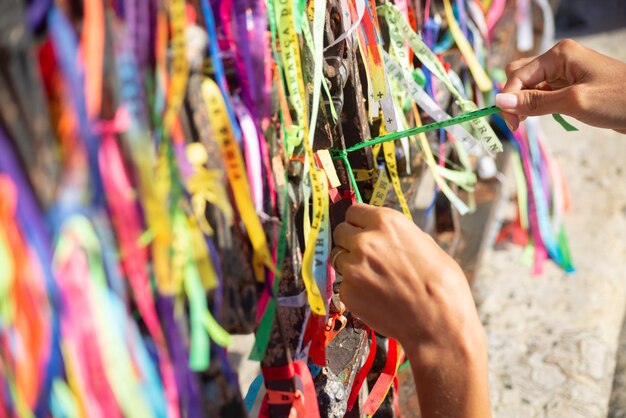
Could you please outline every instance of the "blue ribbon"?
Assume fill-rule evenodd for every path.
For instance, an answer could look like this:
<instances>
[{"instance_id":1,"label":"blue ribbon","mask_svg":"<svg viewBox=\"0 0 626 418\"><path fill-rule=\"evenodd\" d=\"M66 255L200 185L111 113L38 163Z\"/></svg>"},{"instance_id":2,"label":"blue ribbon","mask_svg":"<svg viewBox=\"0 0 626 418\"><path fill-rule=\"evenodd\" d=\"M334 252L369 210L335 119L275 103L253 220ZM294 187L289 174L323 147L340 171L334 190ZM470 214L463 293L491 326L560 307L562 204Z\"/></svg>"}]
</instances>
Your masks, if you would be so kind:
<instances>
[{"instance_id":1,"label":"blue ribbon","mask_svg":"<svg viewBox=\"0 0 626 418\"><path fill-rule=\"evenodd\" d=\"M93 193L92 202L97 206L104 206L104 195L98 160L99 138L93 134L88 118L84 93L84 82L79 51L76 37L68 20L57 7L52 7L48 15L48 25L55 52L67 85L71 93L72 103L77 117L80 136L86 146L90 170L90 181Z\"/></svg>"},{"instance_id":2,"label":"blue ribbon","mask_svg":"<svg viewBox=\"0 0 626 418\"><path fill-rule=\"evenodd\" d=\"M201 6L209 39L209 50L217 84L221 92L225 99L229 96L226 84L226 79L222 60L220 56L219 46L217 42L217 36L214 16L208 0L201 0ZM225 100L226 105L233 132L237 142L240 142L242 138L242 134L233 109L230 100Z\"/></svg>"},{"instance_id":3,"label":"blue ribbon","mask_svg":"<svg viewBox=\"0 0 626 418\"><path fill-rule=\"evenodd\" d=\"M259 374L252 382L249 387L246 395L244 399L244 402L247 412L250 413L260 390L264 382L262 374Z\"/></svg>"}]
</instances>

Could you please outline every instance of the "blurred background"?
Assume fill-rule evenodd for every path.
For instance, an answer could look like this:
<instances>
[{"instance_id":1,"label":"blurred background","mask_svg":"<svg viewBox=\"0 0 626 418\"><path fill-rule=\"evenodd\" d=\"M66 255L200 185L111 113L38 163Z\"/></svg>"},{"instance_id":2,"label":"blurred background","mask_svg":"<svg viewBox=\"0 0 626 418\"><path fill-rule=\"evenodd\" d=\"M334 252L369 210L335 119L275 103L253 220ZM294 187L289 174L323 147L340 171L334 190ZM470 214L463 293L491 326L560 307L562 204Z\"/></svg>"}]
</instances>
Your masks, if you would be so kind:
<instances>
[{"instance_id":1,"label":"blurred background","mask_svg":"<svg viewBox=\"0 0 626 418\"><path fill-rule=\"evenodd\" d=\"M523 256L521 248L510 245L498 246L485 255L474 285L474 292L490 343L490 380L493 408L496 417L568 417L626 417L626 331L623 327L626 300L626 137L612 131L590 128L575 122L579 132L565 133L550 117L538 118L547 142L567 178L572 201L571 211L565 218L577 272L567 275L553 265L547 265L542 276L534 276L519 261ZM557 38L572 38L584 45L626 62L626 2L622 0L560 0L556 17ZM617 88L626 92L626 85Z\"/></svg>"},{"instance_id":2,"label":"blurred background","mask_svg":"<svg viewBox=\"0 0 626 418\"><path fill-rule=\"evenodd\" d=\"M621 28L626 27L626 2L623 0L598 0L594 1L582 0L561 0L555 2L557 6L556 22L557 36L562 37L583 36L597 33L610 31Z\"/></svg>"}]
</instances>

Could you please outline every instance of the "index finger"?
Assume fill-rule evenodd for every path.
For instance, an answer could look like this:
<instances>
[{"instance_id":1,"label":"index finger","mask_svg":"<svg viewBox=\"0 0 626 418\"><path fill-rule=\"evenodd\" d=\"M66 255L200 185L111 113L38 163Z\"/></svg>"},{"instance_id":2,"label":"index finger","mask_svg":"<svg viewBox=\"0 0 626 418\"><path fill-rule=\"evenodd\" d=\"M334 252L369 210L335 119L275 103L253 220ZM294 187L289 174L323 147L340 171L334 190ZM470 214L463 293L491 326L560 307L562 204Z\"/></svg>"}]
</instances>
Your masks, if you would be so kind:
<instances>
[{"instance_id":1,"label":"index finger","mask_svg":"<svg viewBox=\"0 0 626 418\"><path fill-rule=\"evenodd\" d=\"M537 58L537 56L531 56L533 57L528 57L522 58L512 61L508 64L506 65L505 70L507 77L509 77L512 72L526 65L532 61L533 60Z\"/></svg>"},{"instance_id":2,"label":"index finger","mask_svg":"<svg viewBox=\"0 0 626 418\"><path fill-rule=\"evenodd\" d=\"M524 89L531 88L543 82L561 78L565 78L565 70L564 68L562 54L558 52L553 47L552 49L511 72L507 81L503 89L504 93L519 91Z\"/></svg>"},{"instance_id":3,"label":"index finger","mask_svg":"<svg viewBox=\"0 0 626 418\"><path fill-rule=\"evenodd\" d=\"M373 224L380 215L380 213L386 209L373 206L365 204L354 204L347 209L345 220L348 223L361 228L365 228L368 226Z\"/></svg>"}]
</instances>

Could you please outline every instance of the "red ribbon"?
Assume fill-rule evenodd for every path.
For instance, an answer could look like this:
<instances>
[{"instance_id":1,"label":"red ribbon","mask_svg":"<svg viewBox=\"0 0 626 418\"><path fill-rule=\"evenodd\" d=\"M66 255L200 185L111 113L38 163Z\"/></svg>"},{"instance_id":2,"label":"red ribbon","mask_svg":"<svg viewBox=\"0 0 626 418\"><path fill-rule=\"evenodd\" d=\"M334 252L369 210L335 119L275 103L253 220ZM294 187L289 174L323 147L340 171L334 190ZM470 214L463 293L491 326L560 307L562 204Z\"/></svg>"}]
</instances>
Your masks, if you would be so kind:
<instances>
[{"instance_id":1,"label":"red ribbon","mask_svg":"<svg viewBox=\"0 0 626 418\"><path fill-rule=\"evenodd\" d=\"M351 392L348 399L347 406L347 410L349 413L352 409L360 391L363 384L366 380L369 372L370 371L374 361L376 353L376 338L375 334L372 329L368 329L371 339L370 350L367 358L363 366L359 371L356 377L352 386Z\"/></svg>"},{"instance_id":2,"label":"red ribbon","mask_svg":"<svg viewBox=\"0 0 626 418\"><path fill-rule=\"evenodd\" d=\"M398 362L398 342L390 337L388 340L388 346L387 359L384 367L380 375L369 394L363 406L362 412L367 415L373 415L380 406L390 389L396 374Z\"/></svg>"},{"instance_id":3,"label":"red ribbon","mask_svg":"<svg viewBox=\"0 0 626 418\"><path fill-rule=\"evenodd\" d=\"M264 367L263 366L262 371L263 377L265 382L269 381L282 380L288 380L292 379L295 375L295 370L294 366L292 362L291 362L284 366Z\"/></svg>"},{"instance_id":4,"label":"red ribbon","mask_svg":"<svg viewBox=\"0 0 626 418\"><path fill-rule=\"evenodd\" d=\"M297 374L304 388L304 406L303 410L304 414L302 416L306 418L319 418L320 415L316 392L313 380L308 367L304 361L297 361L294 365Z\"/></svg>"},{"instance_id":5,"label":"red ribbon","mask_svg":"<svg viewBox=\"0 0 626 418\"><path fill-rule=\"evenodd\" d=\"M322 367L326 366L326 357L325 352L326 340L326 336L324 331L326 323L326 317L312 314L309 317L303 338L303 348L310 342L311 344L309 351L309 357L314 364Z\"/></svg>"},{"instance_id":6,"label":"red ribbon","mask_svg":"<svg viewBox=\"0 0 626 418\"><path fill-rule=\"evenodd\" d=\"M268 367L261 368L265 382L276 380L291 380L297 375L302 386L303 390L297 389L293 392L289 391L281 391L268 388L259 412L259 417L264 418L269 417L269 405L279 405L292 404L292 410L298 418L319 418L320 416L316 392L313 380L308 367L304 361L291 362L284 366Z\"/></svg>"}]
</instances>

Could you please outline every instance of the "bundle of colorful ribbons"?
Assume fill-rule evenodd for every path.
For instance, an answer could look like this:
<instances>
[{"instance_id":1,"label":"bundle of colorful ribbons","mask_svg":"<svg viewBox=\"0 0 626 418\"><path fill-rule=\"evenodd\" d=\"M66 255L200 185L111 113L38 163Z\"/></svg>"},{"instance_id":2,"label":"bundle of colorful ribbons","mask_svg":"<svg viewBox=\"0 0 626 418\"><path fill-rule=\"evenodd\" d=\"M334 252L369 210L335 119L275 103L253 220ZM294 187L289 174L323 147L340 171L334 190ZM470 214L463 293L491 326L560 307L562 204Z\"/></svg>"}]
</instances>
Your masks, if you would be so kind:
<instances>
[{"instance_id":1,"label":"bundle of colorful ribbons","mask_svg":"<svg viewBox=\"0 0 626 418\"><path fill-rule=\"evenodd\" d=\"M396 342L377 335L344 310L328 258L332 228L355 200L400 208L409 218L416 215L415 195L408 199L407 188L426 175L434 178L434 192L461 214L472 211L477 162L502 150L501 138L511 142L520 216L503 232L526 246L538 272L547 257L571 271L562 217L568 203L562 175L542 141L535 121L511 133L498 116L455 121L370 143L365 141L432 122L441 123L491 104L501 73L489 66L491 41L506 5L504 0L409 1L339 0L6 0L0 4L0 341L0 417L293 416L341 416L348 411L371 415L387 402L397 414L397 371L404 355ZM241 388L226 356L231 334L254 332L257 338L250 357L261 362L262 373L249 388ZM516 0L518 48L533 47L531 0ZM333 343L356 337L347 361L334 365ZM544 15L544 34L550 39L552 16L547 0L535 1Z\"/></svg>"}]
</instances>

